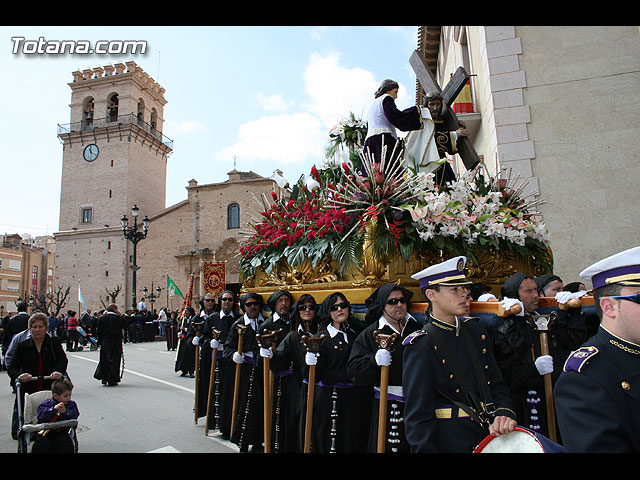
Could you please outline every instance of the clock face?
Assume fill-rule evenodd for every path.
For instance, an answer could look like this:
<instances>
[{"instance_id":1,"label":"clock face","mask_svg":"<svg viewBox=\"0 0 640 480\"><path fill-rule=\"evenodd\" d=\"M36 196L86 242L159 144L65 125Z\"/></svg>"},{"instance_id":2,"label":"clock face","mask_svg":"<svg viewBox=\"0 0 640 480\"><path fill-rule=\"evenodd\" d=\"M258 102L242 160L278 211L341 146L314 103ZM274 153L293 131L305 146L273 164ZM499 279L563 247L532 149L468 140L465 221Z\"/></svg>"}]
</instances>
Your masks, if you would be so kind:
<instances>
[{"instance_id":1,"label":"clock face","mask_svg":"<svg viewBox=\"0 0 640 480\"><path fill-rule=\"evenodd\" d=\"M89 162L93 161L98 157L99 151L98 146L94 144L91 144L86 146L83 152L83 156L85 160Z\"/></svg>"}]
</instances>

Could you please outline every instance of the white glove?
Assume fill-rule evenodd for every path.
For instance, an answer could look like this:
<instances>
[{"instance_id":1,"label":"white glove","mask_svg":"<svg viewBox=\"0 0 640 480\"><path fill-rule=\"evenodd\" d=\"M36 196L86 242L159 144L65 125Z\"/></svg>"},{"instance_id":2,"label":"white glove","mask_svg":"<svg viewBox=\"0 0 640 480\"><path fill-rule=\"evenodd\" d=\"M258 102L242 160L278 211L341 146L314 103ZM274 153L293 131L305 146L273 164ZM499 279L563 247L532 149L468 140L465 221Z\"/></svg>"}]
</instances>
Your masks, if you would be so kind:
<instances>
[{"instance_id":1,"label":"white glove","mask_svg":"<svg viewBox=\"0 0 640 480\"><path fill-rule=\"evenodd\" d=\"M260 356L266 358L272 358L273 356L273 351L271 347L267 348L269 349L261 348L260 349Z\"/></svg>"},{"instance_id":2,"label":"white glove","mask_svg":"<svg viewBox=\"0 0 640 480\"><path fill-rule=\"evenodd\" d=\"M524 306L520 300L518 299L514 299L505 297L502 301L502 306L506 311L511 310L512 307L516 305L520 305L521 309L521 311L516 315L520 316L524 316Z\"/></svg>"},{"instance_id":3,"label":"white glove","mask_svg":"<svg viewBox=\"0 0 640 480\"><path fill-rule=\"evenodd\" d=\"M375 355L375 360L378 366L388 366L390 365L392 360L391 355L391 354L388 350L384 349L380 348L382 349L378 349Z\"/></svg>"},{"instance_id":4,"label":"white glove","mask_svg":"<svg viewBox=\"0 0 640 480\"><path fill-rule=\"evenodd\" d=\"M192 344L195 345L199 345L199 337L194 337L192 340Z\"/></svg>"},{"instance_id":5,"label":"white glove","mask_svg":"<svg viewBox=\"0 0 640 480\"><path fill-rule=\"evenodd\" d=\"M213 338L210 342L210 345L212 349L216 350L220 349L220 345L221 346L218 340L214 339Z\"/></svg>"},{"instance_id":6,"label":"white glove","mask_svg":"<svg viewBox=\"0 0 640 480\"><path fill-rule=\"evenodd\" d=\"M491 293L486 293L479 296L478 299L479 302L485 302L489 300L495 300L497 299L496 296Z\"/></svg>"},{"instance_id":7,"label":"white glove","mask_svg":"<svg viewBox=\"0 0 640 480\"><path fill-rule=\"evenodd\" d=\"M560 304L565 304L574 297L572 292L564 291L562 291L555 294L555 300Z\"/></svg>"},{"instance_id":8,"label":"white glove","mask_svg":"<svg viewBox=\"0 0 640 480\"><path fill-rule=\"evenodd\" d=\"M318 355L311 352L307 352L305 356L305 361L307 365L316 365L317 363L317 357Z\"/></svg>"},{"instance_id":9,"label":"white glove","mask_svg":"<svg viewBox=\"0 0 640 480\"><path fill-rule=\"evenodd\" d=\"M233 360L236 364L240 364L243 363L243 355L236 351L233 355Z\"/></svg>"},{"instance_id":10,"label":"white glove","mask_svg":"<svg viewBox=\"0 0 640 480\"><path fill-rule=\"evenodd\" d=\"M535 365L540 375L548 374L553 372L553 358L549 355L545 355L538 357L535 361Z\"/></svg>"}]
</instances>

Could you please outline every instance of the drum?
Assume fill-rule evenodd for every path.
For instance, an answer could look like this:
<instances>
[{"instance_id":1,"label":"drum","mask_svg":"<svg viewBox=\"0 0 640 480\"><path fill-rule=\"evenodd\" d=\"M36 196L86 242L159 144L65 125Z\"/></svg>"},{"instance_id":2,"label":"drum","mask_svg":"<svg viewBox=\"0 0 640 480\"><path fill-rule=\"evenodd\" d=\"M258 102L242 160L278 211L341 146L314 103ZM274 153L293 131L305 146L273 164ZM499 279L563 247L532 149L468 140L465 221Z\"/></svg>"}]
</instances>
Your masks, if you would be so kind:
<instances>
[{"instance_id":1,"label":"drum","mask_svg":"<svg viewBox=\"0 0 640 480\"><path fill-rule=\"evenodd\" d=\"M541 435L537 434L530 430L518 426L511 432L497 437L489 435L482 440L474 449L474 453L560 453L564 451L562 446Z\"/></svg>"}]
</instances>

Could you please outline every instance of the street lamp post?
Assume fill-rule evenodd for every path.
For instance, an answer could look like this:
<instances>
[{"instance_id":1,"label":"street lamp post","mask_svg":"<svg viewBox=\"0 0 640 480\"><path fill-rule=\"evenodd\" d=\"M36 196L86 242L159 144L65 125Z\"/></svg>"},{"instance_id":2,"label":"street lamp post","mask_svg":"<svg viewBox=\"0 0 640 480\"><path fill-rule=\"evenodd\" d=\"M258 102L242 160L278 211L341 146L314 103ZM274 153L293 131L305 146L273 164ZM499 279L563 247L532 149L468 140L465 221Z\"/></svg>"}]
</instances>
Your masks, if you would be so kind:
<instances>
[{"instance_id":1,"label":"street lamp post","mask_svg":"<svg viewBox=\"0 0 640 480\"><path fill-rule=\"evenodd\" d=\"M153 306L155 300L160 298L162 288L158 285L155 290L156 292L154 295L153 280L151 283L151 291L149 291L145 286L142 291L145 298L149 298L151 305L151 312L153 312L154 311Z\"/></svg>"},{"instance_id":2,"label":"street lamp post","mask_svg":"<svg viewBox=\"0 0 640 480\"><path fill-rule=\"evenodd\" d=\"M143 227L142 231L138 231L138 225L137 220L139 212L137 205L134 205L131 210L134 222L132 227L128 227L128 219L125 214L121 219L121 222L124 238L132 242L133 246L133 259L131 267L132 271L132 307L135 312L136 309L136 275L139 268L137 265L137 243L146 238L149 226L149 219L146 215L143 219Z\"/></svg>"}]
</instances>

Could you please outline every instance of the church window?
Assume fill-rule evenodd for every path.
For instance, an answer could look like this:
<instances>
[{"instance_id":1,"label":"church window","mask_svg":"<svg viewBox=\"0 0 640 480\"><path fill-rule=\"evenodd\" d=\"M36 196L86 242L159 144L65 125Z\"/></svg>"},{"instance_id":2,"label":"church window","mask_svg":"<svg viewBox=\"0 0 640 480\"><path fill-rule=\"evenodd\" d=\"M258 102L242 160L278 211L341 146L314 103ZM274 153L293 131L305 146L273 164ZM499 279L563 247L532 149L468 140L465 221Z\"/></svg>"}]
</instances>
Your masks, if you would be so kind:
<instances>
[{"instance_id":1,"label":"church window","mask_svg":"<svg viewBox=\"0 0 640 480\"><path fill-rule=\"evenodd\" d=\"M92 221L92 208L90 207L83 207L82 210L82 223L91 223Z\"/></svg>"},{"instance_id":2,"label":"church window","mask_svg":"<svg viewBox=\"0 0 640 480\"><path fill-rule=\"evenodd\" d=\"M240 209L239 204L235 203L228 206L228 229L235 229L240 228Z\"/></svg>"}]
</instances>

